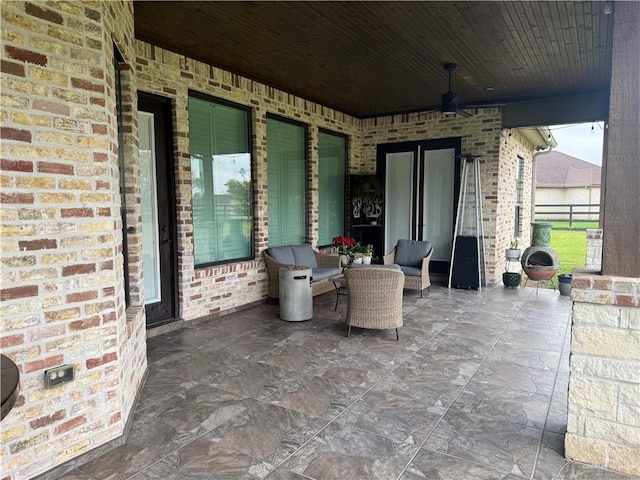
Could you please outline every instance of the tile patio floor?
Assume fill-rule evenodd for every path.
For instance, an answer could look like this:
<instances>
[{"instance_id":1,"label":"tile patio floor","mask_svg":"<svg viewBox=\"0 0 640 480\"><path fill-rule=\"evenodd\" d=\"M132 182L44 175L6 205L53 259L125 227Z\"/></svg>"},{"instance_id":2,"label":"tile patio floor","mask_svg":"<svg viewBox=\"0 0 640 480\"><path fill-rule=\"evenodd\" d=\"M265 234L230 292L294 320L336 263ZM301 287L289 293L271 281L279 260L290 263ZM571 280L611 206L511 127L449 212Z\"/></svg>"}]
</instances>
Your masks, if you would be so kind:
<instances>
[{"instance_id":1,"label":"tile patio floor","mask_svg":"<svg viewBox=\"0 0 640 480\"><path fill-rule=\"evenodd\" d=\"M341 298L336 312L333 292L314 298L314 320L290 323L279 320L277 305L264 305L148 339L149 372L126 442L106 453L91 452L93 459L64 474L50 472L45 478L79 479L242 479L295 480L398 479L402 480L567 479L622 480L631 477L565 460L563 456L568 377L570 300L550 290L490 288L480 291L452 290L436 285L421 299L417 291L404 292L404 324L397 342L394 331L354 331L348 340L344 320L347 299Z\"/></svg>"}]
</instances>

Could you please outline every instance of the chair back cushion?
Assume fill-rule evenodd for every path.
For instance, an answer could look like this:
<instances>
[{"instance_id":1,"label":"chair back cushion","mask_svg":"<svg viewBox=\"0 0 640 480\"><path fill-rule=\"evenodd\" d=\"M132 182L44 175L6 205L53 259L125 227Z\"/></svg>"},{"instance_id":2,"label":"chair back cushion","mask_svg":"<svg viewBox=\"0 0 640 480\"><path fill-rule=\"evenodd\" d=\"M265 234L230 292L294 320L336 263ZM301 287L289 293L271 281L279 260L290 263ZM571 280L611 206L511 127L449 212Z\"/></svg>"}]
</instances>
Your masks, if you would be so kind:
<instances>
[{"instance_id":1,"label":"chair back cushion","mask_svg":"<svg viewBox=\"0 0 640 480\"><path fill-rule=\"evenodd\" d=\"M282 246L280 247L272 247L268 248L266 252L271 257L277 262L289 265L295 265L295 259L292 251L290 246Z\"/></svg>"},{"instance_id":2,"label":"chair back cushion","mask_svg":"<svg viewBox=\"0 0 640 480\"><path fill-rule=\"evenodd\" d=\"M422 260L431 252L432 246L429 241L416 241L414 240L398 239L395 256L395 261L398 265L419 268L421 267Z\"/></svg>"},{"instance_id":3,"label":"chair back cushion","mask_svg":"<svg viewBox=\"0 0 640 480\"><path fill-rule=\"evenodd\" d=\"M317 260L311 245L309 244L303 244L301 245L292 245L291 247L295 260L295 265L303 265L312 268L317 268Z\"/></svg>"},{"instance_id":4,"label":"chair back cushion","mask_svg":"<svg viewBox=\"0 0 640 480\"><path fill-rule=\"evenodd\" d=\"M276 247L271 247L267 249L267 254L278 262L290 265L299 265L311 268L317 268L317 261L313 250L311 244L304 244L300 245L291 245Z\"/></svg>"}]
</instances>

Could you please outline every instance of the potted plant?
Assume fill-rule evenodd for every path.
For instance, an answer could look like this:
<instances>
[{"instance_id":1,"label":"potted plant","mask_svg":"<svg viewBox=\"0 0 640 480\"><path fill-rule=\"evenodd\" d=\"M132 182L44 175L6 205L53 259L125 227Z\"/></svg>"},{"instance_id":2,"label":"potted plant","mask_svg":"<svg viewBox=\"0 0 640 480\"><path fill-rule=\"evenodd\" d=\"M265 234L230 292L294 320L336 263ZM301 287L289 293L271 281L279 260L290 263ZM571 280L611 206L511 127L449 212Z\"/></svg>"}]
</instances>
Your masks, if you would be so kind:
<instances>
[{"instance_id":1,"label":"potted plant","mask_svg":"<svg viewBox=\"0 0 640 480\"><path fill-rule=\"evenodd\" d=\"M503 273L503 283L505 287L519 287L521 282L521 272L509 272L508 270Z\"/></svg>"},{"instance_id":2,"label":"potted plant","mask_svg":"<svg viewBox=\"0 0 640 480\"><path fill-rule=\"evenodd\" d=\"M351 261L354 257L355 249L358 243L354 238L347 236L339 236L332 239L334 247L336 247L336 251L340 256L342 265L347 266Z\"/></svg>"},{"instance_id":3,"label":"potted plant","mask_svg":"<svg viewBox=\"0 0 640 480\"><path fill-rule=\"evenodd\" d=\"M521 282L522 277L520 272L510 272L509 267L511 262L518 262L520 258L521 252L518 248L518 239L512 239L510 247L505 250L506 263L505 266L505 271L502 276L503 276L503 283L505 287L519 287Z\"/></svg>"},{"instance_id":4,"label":"potted plant","mask_svg":"<svg viewBox=\"0 0 640 480\"><path fill-rule=\"evenodd\" d=\"M363 256L362 258L363 258L362 262L365 264L371 264L373 255L373 246L369 244L367 245L362 245L360 249L361 252Z\"/></svg>"},{"instance_id":5,"label":"potted plant","mask_svg":"<svg viewBox=\"0 0 640 480\"><path fill-rule=\"evenodd\" d=\"M518 240L514 238L511 242L510 248L505 249L505 256L508 261L517 261L520 259L521 251L518 247Z\"/></svg>"}]
</instances>

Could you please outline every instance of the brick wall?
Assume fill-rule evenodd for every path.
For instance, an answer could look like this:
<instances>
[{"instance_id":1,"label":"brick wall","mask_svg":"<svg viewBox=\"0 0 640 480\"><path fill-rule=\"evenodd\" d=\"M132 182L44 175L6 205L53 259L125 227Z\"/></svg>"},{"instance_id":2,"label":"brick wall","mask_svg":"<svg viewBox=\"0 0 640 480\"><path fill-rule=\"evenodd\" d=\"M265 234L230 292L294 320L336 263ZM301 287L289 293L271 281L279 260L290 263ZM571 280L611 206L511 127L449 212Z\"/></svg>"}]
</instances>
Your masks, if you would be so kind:
<instances>
[{"instance_id":1,"label":"brick wall","mask_svg":"<svg viewBox=\"0 0 640 480\"><path fill-rule=\"evenodd\" d=\"M20 369L20 395L14 408L2 422L1 447L3 478L28 479L121 434L146 367L144 320L139 298L134 298L134 307L125 312L120 228L118 146L114 91L113 46L114 40L128 62L134 60L132 4L128 2L2 2L2 103L1 218L2 225L1 352L14 360ZM75 366L75 381L52 389L44 389L44 369L67 363ZM135 129L129 124L127 155L131 164L136 164ZM125 105L135 104L135 80L131 75L125 88ZM140 275L131 279L134 287L141 282Z\"/></svg>"},{"instance_id":2,"label":"brick wall","mask_svg":"<svg viewBox=\"0 0 640 480\"><path fill-rule=\"evenodd\" d=\"M499 109L476 109L472 117L445 117L438 113L427 114L423 113L403 114L362 120L362 162L356 167L363 173L375 173L377 145L381 144L456 137L461 137L461 154L483 155L480 166L483 218L485 238L486 279L489 284L499 283L504 265L504 249L509 247L513 235L515 195L516 191L516 159L518 154L525 159L522 214L522 223L525 227L524 232L528 238L531 208L532 162L533 145L517 131L510 132L501 129L501 114ZM464 221L466 225L475 225L475 216Z\"/></svg>"},{"instance_id":3,"label":"brick wall","mask_svg":"<svg viewBox=\"0 0 640 480\"><path fill-rule=\"evenodd\" d=\"M568 425L565 440L566 456L572 459L605 467L640 477L640 279L635 278L603 276L574 271L572 289L573 310L568 407Z\"/></svg>"},{"instance_id":4,"label":"brick wall","mask_svg":"<svg viewBox=\"0 0 640 480\"><path fill-rule=\"evenodd\" d=\"M523 250L530 245L531 238L533 174L534 155L532 146L520 131L513 129L503 130L500 142L500 160L498 170L492 172L493 182L497 182L497 198L495 204L496 213L495 236L495 242L496 248L493 252L495 257L491 259L496 267L495 274L497 278L505 270L506 262L503 249L509 248L512 240L517 239L519 249ZM517 173L517 163L520 156L523 160L521 176L522 180L522 189L520 209L520 229L519 236L515 236L515 216ZM510 271L515 271L513 262L510 266Z\"/></svg>"},{"instance_id":5,"label":"brick wall","mask_svg":"<svg viewBox=\"0 0 640 480\"><path fill-rule=\"evenodd\" d=\"M187 320L227 311L266 298L267 276L260 252L268 246L267 201L266 115L274 114L305 123L308 127L309 188L308 193L308 232L310 244L317 244L318 192L318 165L317 132L321 128L349 135L349 167L360 163L360 120L265 85L143 42L137 42L137 80L139 90L170 97L174 108L174 137L176 169L176 197L178 217L179 283L180 317ZM249 106L253 116L253 154L255 260L239 262L215 267L195 268L193 256L191 205L191 184L187 106L189 89Z\"/></svg>"}]
</instances>

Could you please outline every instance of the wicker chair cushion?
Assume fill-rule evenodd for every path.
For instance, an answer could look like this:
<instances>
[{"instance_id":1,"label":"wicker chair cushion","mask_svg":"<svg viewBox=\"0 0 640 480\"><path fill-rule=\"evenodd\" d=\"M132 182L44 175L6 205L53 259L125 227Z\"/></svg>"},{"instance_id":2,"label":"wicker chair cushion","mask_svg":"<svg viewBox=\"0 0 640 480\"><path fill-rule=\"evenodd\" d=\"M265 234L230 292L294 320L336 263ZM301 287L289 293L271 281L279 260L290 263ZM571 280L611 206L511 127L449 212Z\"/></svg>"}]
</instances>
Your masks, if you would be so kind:
<instances>
[{"instance_id":1,"label":"wicker chair cushion","mask_svg":"<svg viewBox=\"0 0 640 480\"><path fill-rule=\"evenodd\" d=\"M407 276L420 277L421 275L421 269L419 268L414 267L400 266L401 271Z\"/></svg>"},{"instance_id":2,"label":"wicker chair cushion","mask_svg":"<svg viewBox=\"0 0 640 480\"><path fill-rule=\"evenodd\" d=\"M397 243L395 258L395 262L401 266L406 266L410 267L421 268L422 261L430 252L432 248L430 241L417 241L413 240L399 239Z\"/></svg>"},{"instance_id":3,"label":"wicker chair cushion","mask_svg":"<svg viewBox=\"0 0 640 480\"><path fill-rule=\"evenodd\" d=\"M292 245L277 247L272 247L267 249L267 254L280 263L295 265L301 265L313 268L317 268L317 261L311 245L309 244L305 244L301 245Z\"/></svg>"},{"instance_id":4,"label":"wicker chair cushion","mask_svg":"<svg viewBox=\"0 0 640 480\"><path fill-rule=\"evenodd\" d=\"M395 270L399 270L401 269L400 265L394 264L380 265L382 264L365 264L354 263L350 264L349 268L378 268Z\"/></svg>"},{"instance_id":5,"label":"wicker chair cushion","mask_svg":"<svg viewBox=\"0 0 640 480\"><path fill-rule=\"evenodd\" d=\"M332 268L314 268L312 271L313 281L315 282L329 278L340 274L340 269Z\"/></svg>"}]
</instances>

